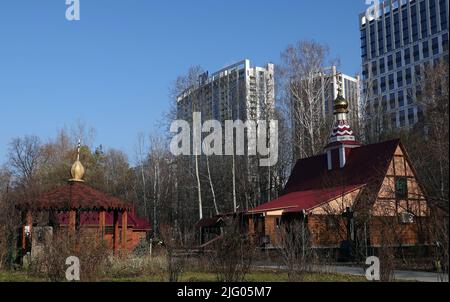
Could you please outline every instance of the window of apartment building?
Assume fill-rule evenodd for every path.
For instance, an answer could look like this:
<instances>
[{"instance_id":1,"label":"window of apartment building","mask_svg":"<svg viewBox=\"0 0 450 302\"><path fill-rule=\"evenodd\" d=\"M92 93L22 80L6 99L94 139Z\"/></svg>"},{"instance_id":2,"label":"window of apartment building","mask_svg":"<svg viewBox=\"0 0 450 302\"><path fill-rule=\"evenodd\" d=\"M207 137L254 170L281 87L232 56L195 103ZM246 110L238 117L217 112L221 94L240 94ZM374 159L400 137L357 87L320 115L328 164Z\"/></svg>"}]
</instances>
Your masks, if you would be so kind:
<instances>
[{"instance_id":1,"label":"window of apartment building","mask_svg":"<svg viewBox=\"0 0 450 302\"><path fill-rule=\"evenodd\" d=\"M448 16L446 2L448 2L448 0L439 0L440 13L441 29L442 30L447 30L448 28L448 22L447 18Z\"/></svg>"},{"instance_id":2,"label":"window of apartment building","mask_svg":"<svg viewBox=\"0 0 450 302\"><path fill-rule=\"evenodd\" d=\"M363 80L366 80L368 76L368 64L365 64L363 67L362 72Z\"/></svg>"},{"instance_id":3,"label":"window of apartment building","mask_svg":"<svg viewBox=\"0 0 450 302\"><path fill-rule=\"evenodd\" d=\"M403 87L403 73L404 72L401 71L397 72L397 87Z\"/></svg>"},{"instance_id":4,"label":"window of apartment building","mask_svg":"<svg viewBox=\"0 0 450 302\"><path fill-rule=\"evenodd\" d=\"M396 60L395 58L396 63L396 67L398 68L402 67L402 56L401 51L400 51L396 53Z\"/></svg>"},{"instance_id":5,"label":"window of apartment building","mask_svg":"<svg viewBox=\"0 0 450 302\"><path fill-rule=\"evenodd\" d=\"M382 93L386 92L386 77L384 76L380 78L380 85L381 91Z\"/></svg>"},{"instance_id":6,"label":"window of apartment building","mask_svg":"<svg viewBox=\"0 0 450 302\"><path fill-rule=\"evenodd\" d=\"M393 51L392 50L392 31L391 22L391 18L392 17L388 16L385 18L385 22L386 46L387 52Z\"/></svg>"},{"instance_id":7,"label":"window of apartment building","mask_svg":"<svg viewBox=\"0 0 450 302\"><path fill-rule=\"evenodd\" d=\"M426 10L426 5L425 1L421 1L419 7L420 5L420 10L421 30L421 34L422 38L426 38L428 35L428 26L427 19L428 21Z\"/></svg>"},{"instance_id":8,"label":"window of apartment building","mask_svg":"<svg viewBox=\"0 0 450 302\"><path fill-rule=\"evenodd\" d=\"M429 41L427 40L422 43L422 50L423 58L428 58L429 56Z\"/></svg>"},{"instance_id":9,"label":"window of apartment building","mask_svg":"<svg viewBox=\"0 0 450 302\"><path fill-rule=\"evenodd\" d=\"M398 12L396 13L394 13L394 34L395 44L395 48L399 48L401 46L400 43L400 23L399 16Z\"/></svg>"},{"instance_id":10,"label":"window of apartment building","mask_svg":"<svg viewBox=\"0 0 450 302\"><path fill-rule=\"evenodd\" d=\"M375 23L372 23L370 26L370 40L371 58L377 57L376 56L376 48L375 31Z\"/></svg>"},{"instance_id":11,"label":"window of apartment building","mask_svg":"<svg viewBox=\"0 0 450 302\"><path fill-rule=\"evenodd\" d=\"M379 68L380 74L384 74L385 72L385 59L384 57L380 59L379 62Z\"/></svg>"},{"instance_id":12,"label":"window of apartment building","mask_svg":"<svg viewBox=\"0 0 450 302\"><path fill-rule=\"evenodd\" d=\"M393 56L391 55L389 55L387 60L388 68L389 71L392 71L394 67L393 58Z\"/></svg>"},{"instance_id":13,"label":"window of apartment building","mask_svg":"<svg viewBox=\"0 0 450 302\"><path fill-rule=\"evenodd\" d=\"M415 45L413 49L413 53L414 61L416 62L420 60L420 50L419 45Z\"/></svg>"},{"instance_id":14,"label":"window of apartment building","mask_svg":"<svg viewBox=\"0 0 450 302\"><path fill-rule=\"evenodd\" d=\"M366 28L364 27L361 31L361 42L362 58L364 62L367 58L367 39Z\"/></svg>"},{"instance_id":15,"label":"window of apartment building","mask_svg":"<svg viewBox=\"0 0 450 302\"><path fill-rule=\"evenodd\" d=\"M378 73L377 72L377 62L375 61L373 61L371 65L371 71L372 77L376 77Z\"/></svg>"},{"instance_id":16,"label":"window of apartment building","mask_svg":"<svg viewBox=\"0 0 450 302\"><path fill-rule=\"evenodd\" d=\"M372 86L372 91L373 95L377 95L378 93L378 81L376 78L374 81L373 79Z\"/></svg>"},{"instance_id":17,"label":"window of apartment building","mask_svg":"<svg viewBox=\"0 0 450 302\"><path fill-rule=\"evenodd\" d=\"M404 127L406 126L406 122L405 111L403 110L402 109L399 113L399 125L400 127Z\"/></svg>"},{"instance_id":18,"label":"window of apartment building","mask_svg":"<svg viewBox=\"0 0 450 302\"><path fill-rule=\"evenodd\" d=\"M390 110L394 110L396 108L396 104L395 93L391 93L389 99L390 106Z\"/></svg>"},{"instance_id":19,"label":"window of apartment building","mask_svg":"<svg viewBox=\"0 0 450 302\"><path fill-rule=\"evenodd\" d=\"M384 54L384 40L383 27L383 23L381 18L377 23L378 31L378 54L380 55Z\"/></svg>"},{"instance_id":20,"label":"window of apartment building","mask_svg":"<svg viewBox=\"0 0 450 302\"><path fill-rule=\"evenodd\" d=\"M411 50L410 48L406 48L404 51L404 57L405 65L407 65L411 63Z\"/></svg>"},{"instance_id":21,"label":"window of apartment building","mask_svg":"<svg viewBox=\"0 0 450 302\"><path fill-rule=\"evenodd\" d=\"M430 19L431 29L431 34L436 34L438 30L437 25L437 11L436 0L429 0Z\"/></svg>"},{"instance_id":22,"label":"window of apartment building","mask_svg":"<svg viewBox=\"0 0 450 302\"><path fill-rule=\"evenodd\" d=\"M418 22L417 6L416 5L412 5L411 7L411 11L412 33L412 41L414 42L418 41L419 37Z\"/></svg>"},{"instance_id":23,"label":"window of apartment building","mask_svg":"<svg viewBox=\"0 0 450 302\"><path fill-rule=\"evenodd\" d=\"M393 11L397 11L397 10L399 6L398 4L400 4L396 1L395 0L392 4L392 7Z\"/></svg>"},{"instance_id":24,"label":"window of apartment building","mask_svg":"<svg viewBox=\"0 0 450 302\"><path fill-rule=\"evenodd\" d=\"M398 105L399 108L403 108L405 104L404 99L404 94L403 90L399 90L401 91L398 91L397 95Z\"/></svg>"},{"instance_id":25,"label":"window of apartment building","mask_svg":"<svg viewBox=\"0 0 450 302\"><path fill-rule=\"evenodd\" d=\"M397 126L397 115L394 111L392 114L391 112L391 126L392 128L396 128Z\"/></svg>"},{"instance_id":26,"label":"window of apartment building","mask_svg":"<svg viewBox=\"0 0 450 302\"><path fill-rule=\"evenodd\" d=\"M409 43L409 31L408 20L408 16L407 7L405 6L402 10L402 16L403 34L403 44L405 45Z\"/></svg>"},{"instance_id":27,"label":"window of apartment building","mask_svg":"<svg viewBox=\"0 0 450 302\"><path fill-rule=\"evenodd\" d=\"M408 85L412 84L412 75L411 68L408 67L405 72L405 77L406 85Z\"/></svg>"},{"instance_id":28,"label":"window of apartment building","mask_svg":"<svg viewBox=\"0 0 450 302\"><path fill-rule=\"evenodd\" d=\"M387 103L387 98L385 94L382 98L382 109L384 113L387 112L388 108L387 105L388 101Z\"/></svg>"},{"instance_id":29,"label":"window of apartment building","mask_svg":"<svg viewBox=\"0 0 450 302\"><path fill-rule=\"evenodd\" d=\"M449 38L448 33L444 33L446 34L442 35L442 48L444 52L448 51L449 49Z\"/></svg>"},{"instance_id":30,"label":"window of apartment building","mask_svg":"<svg viewBox=\"0 0 450 302\"><path fill-rule=\"evenodd\" d=\"M411 108L409 109L408 110L408 121L409 125L414 125L415 123L415 119L414 110L415 109Z\"/></svg>"},{"instance_id":31,"label":"window of apartment building","mask_svg":"<svg viewBox=\"0 0 450 302\"><path fill-rule=\"evenodd\" d=\"M420 64L414 67L415 81L417 83L419 83L421 80L421 68Z\"/></svg>"},{"instance_id":32,"label":"window of apartment building","mask_svg":"<svg viewBox=\"0 0 450 302\"><path fill-rule=\"evenodd\" d=\"M408 198L408 186L407 177L395 177L395 191L396 199L404 199Z\"/></svg>"},{"instance_id":33,"label":"window of apartment building","mask_svg":"<svg viewBox=\"0 0 450 302\"><path fill-rule=\"evenodd\" d=\"M395 87L394 74L390 74L388 77L388 81L389 89L391 90L395 89Z\"/></svg>"},{"instance_id":34,"label":"window of apartment building","mask_svg":"<svg viewBox=\"0 0 450 302\"><path fill-rule=\"evenodd\" d=\"M406 96L407 100L407 104L410 105L412 105L414 102L414 93L412 88L408 89Z\"/></svg>"},{"instance_id":35,"label":"window of apartment building","mask_svg":"<svg viewBox=\"0 0 450 302\"><path fill-rule=\"evenodd\" d=\"M416 86L415 93L416 100L420 100L422 96L422 89L420 84L419 84Z\"/></svg>"},{"instance_id":36,"label":"window of apartment building","mask_svg":"<svg viewBox=\"0 0 450 302\"><path fill-rule=\"evenodd\" d=\"M438 37L434 37L436 38L433 38L432 43L432 49L433 55L437 55L439 52L439 44Z\"/></svg>"},{"instance_id":37,"label":"window of apartment building","mask_svg":"<svg viewBox=\"0 0 450 302\"><path fill-rule=\"evenodd\" d=\"M388 5L384 7L384 14L389 14L391 10L390 6Z\"/></svg>"}]
</instances>

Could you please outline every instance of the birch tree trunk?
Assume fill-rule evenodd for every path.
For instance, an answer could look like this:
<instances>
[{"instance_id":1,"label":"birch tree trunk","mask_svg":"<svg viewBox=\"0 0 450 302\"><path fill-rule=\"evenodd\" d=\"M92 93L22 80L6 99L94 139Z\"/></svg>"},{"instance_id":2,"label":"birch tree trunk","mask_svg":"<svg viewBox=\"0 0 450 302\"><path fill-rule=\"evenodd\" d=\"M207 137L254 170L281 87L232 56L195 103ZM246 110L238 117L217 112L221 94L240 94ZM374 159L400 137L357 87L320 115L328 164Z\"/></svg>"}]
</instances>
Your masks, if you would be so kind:
<instances>
[{"instance_id":1,"label":"birch tree trunk","mask_svg":"<svg viewBox=\"0 0 450 302\"><path fill-rule=\"evenodd\" d=\"M209 162L209 158L210 157L206 156L206 161L208 177L211 190L213 202L215 209L216 215L219 215L219 212L216 199L216 196L213 183L212 180L210 168Z\"/></svg>"},{"instance_id":2,"label":"birch tree trunk","mask_svg":"<svg viewBox=\"0 0 450 302\"><path fill-rule=\"evenodd\" d=\"M200 220L201 219L203 218L202 199L201 185L199 169L199 164L198 155L195 155L195 167L197 184L198 194L199 215Z\"/></svg>"},{"instance_id":3,"label":"birch tree trunk","mask_svg":"<svg viewBox=\"0 0 450 302\"><path fill-rule=\"evenodd\" d=\"M235 161L235 152L233 149L232 162L232 175L233 193L233 201L234 213L238 212L237 211L237 204L236 187L236 178Z\"/></svg>"}]
</instances>

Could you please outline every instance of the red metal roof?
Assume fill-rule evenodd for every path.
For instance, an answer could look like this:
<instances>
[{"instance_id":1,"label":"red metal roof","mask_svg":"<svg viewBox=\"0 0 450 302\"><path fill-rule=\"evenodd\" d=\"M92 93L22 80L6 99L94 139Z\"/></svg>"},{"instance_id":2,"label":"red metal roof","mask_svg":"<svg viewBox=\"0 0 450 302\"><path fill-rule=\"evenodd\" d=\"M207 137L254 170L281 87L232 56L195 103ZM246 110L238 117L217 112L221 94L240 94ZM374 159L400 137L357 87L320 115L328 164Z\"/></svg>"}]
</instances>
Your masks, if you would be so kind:
<instances>
[{"instance_id":1,"label":"red metal roof","mask_svg":"<svg viewBox=\"0 0 450 302\"><path fill-rule=\"evenodd\" d=\"M309 210L317 206L350 192L367 184L375 182L383 178L387 171L389 165L400 142L398 139L381 143L368 145L350 149L348 154L348 158L346 164L343 168L328 170L327 155L325 154L299 160L293 170L281 197L253 209L248 213L263 212L270 210L279 210L294 211Z\"/></svg>"},{"instance_id":2,"label":"red metal roof","mask_svg":"<svg viewBox=\"0 0 450 302\"><path fill-rule=\"evenodd\" d=\"M341 169L328 170L326 154L299 160L293 170L283 193L284 194L301 191L342 186L366 184L380 178L386 173L389 163L392 159L395 151L400 143L399 139L390 141L353 148L349 150L348 158L345 166Z\"/></svg>"},{"instance_id":3,"label":"red metal roof","mask_svg":"<svg viewBox=\"0 0 450 302\"><path fill-rule=\"evenodd\" d=\"M351 192L361 187L358 185L353 185L351 186L330 188L328 189L312 190L295 192L284 195L279 198L259 206L248 212L251 213L255 213L280 210L287 210L284 212L299 212L303 210L308 211L335 198Z\"/></svg>"},{"instance_id":4,"label":"red metal roof","mask_svg":"<svg viewBox=\"0 0 450 302\"><path fill-rule=\"evenodd\" d=\"M130 210L131 206L119 199L97 190L82 182L70 182L66 185L58 188L35 199L23 202L18 205L19 208L33 210L51 210L49 209L64 211L79 209L88 211L109 210Z\"/></svg>"},{"instance_id":5,"label":"red metal roof","mask_svg":"<svg viewBox=\"0 0 450 302\"><path fill-rule=\"evenodd\" d=\"M133 212L128 212L128 217L127 221L129 227L131 227L135 230L147 230L145 231L151 230L150 222L145 219L137 217ZM85 226L99 226L99 218L98 213L94 212L82 212L80 215L80 225ZM69 213L65 212L66 213L60 213L57 215L58 219L60 225L64 226L69 224ZM113 226L113 212L106 212L105 215L106 220L105 223L106 226ZM118 222L120 227L122 225L122 221L120 217Z\"/></svg>"}]
</instances>

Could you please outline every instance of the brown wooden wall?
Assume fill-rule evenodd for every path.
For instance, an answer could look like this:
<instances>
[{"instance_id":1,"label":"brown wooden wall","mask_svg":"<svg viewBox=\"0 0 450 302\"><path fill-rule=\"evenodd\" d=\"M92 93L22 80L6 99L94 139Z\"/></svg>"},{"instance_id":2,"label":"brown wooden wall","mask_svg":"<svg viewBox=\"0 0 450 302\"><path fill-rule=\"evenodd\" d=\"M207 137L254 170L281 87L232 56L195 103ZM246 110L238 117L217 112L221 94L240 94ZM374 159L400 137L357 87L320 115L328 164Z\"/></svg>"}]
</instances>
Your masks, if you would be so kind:
<instances>
[{"instance_id":1,"label":"brown wooden wall","mask_svg":"<svg viewBox=\"0 0 450 302\"><path fill-rule=\"evenodd\" d=\"M147 231L134 230L131 228L127 228L127 242L126 249L129 251L133 251L135 247L139 244L141 240L146 238L147 234ZM88 225L90 226L82 226L80 230L84 236L88 236L94 238L98 238L99 235L98 226ZM111 250L113 247L113 233L105 233L104 239ZM121 226L119 229L119 242L121 247L122 231ZM61 226L62 229L66 228L66 226Z\"/></svg>"}]
</instances>

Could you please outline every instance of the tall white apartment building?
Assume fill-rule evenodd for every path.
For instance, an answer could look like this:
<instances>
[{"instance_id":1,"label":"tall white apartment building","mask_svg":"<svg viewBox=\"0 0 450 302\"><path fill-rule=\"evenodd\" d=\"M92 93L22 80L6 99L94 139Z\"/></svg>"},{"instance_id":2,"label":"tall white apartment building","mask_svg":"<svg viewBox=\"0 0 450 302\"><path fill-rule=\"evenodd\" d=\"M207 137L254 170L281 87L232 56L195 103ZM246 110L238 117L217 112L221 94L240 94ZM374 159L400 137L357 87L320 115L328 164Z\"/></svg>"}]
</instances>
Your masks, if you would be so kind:
<instances>
[{"instance_id":1,"label":"tall white apartment building","mask_svg":"<svg viewBox=\"0 0 450 302\"><path fill-rule=\"evenodd\" d=\"M418 107L416 101L421 95L419 81L424 69L440 60L448 60L448 22L449 0L386 0L367 12L359 15L361 39L363 95L365 108L365 112L371 121L372 129L379 127L375 124L383 124L382 128L402 128L412 126L423 117L422 109Z\"/></svg>"},{"instance_id":2,"label":"tall white apartment building","mask_svg":"<svg viewBox=\"0 0 450 302\"><path fill-rule=\"evenodd\" d=\"M274 79L274 65L269 63L264 67L251 67L249 60L243 60L219 70L210 76L207 72L199 78L198 84L179 95L177 99L177 112L178 118L190 121L192 118L192 112L202 112L202 120L211 119L218 120L222 122L226 120L253 120L264 118L265 113L274 108L275 102Z\"/></svg>"}]
</instances>

